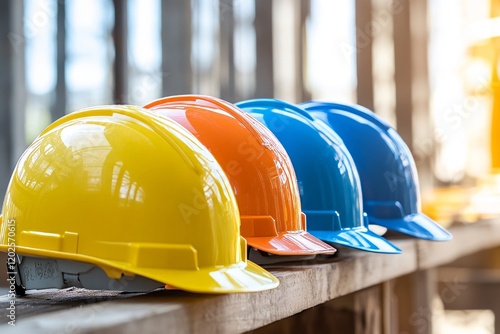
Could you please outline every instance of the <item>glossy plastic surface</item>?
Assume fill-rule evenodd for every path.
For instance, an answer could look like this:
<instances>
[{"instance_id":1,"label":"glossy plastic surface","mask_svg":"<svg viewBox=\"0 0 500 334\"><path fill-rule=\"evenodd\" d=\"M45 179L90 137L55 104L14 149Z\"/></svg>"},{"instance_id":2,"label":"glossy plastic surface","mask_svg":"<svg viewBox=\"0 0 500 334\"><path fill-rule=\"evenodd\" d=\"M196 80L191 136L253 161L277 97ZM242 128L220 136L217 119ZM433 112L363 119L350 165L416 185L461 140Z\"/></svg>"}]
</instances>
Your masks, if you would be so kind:
<instances>
[{"instance_id":1,"label":"glossy plastic surface","mask_svg":"<svg viewBox=\"0 0 500 334\"><path fill-rule=\"evenodd\" d=\"M95 264L102 268L110 278L139 275L188 291L214 293L256 291L277 287L278 281L271 274L246 259L246 242L240 235L240 224L238 208L228 180L213 156L196 138L173 121L160 118L142 108L121 106L103 106L72 113L53 123L29 146L18 162L8 187L3 206L3 217L0 229L1 251L8 251L10 226L15 226L16 250L18 254L80 261Z\"/></svg>"},{"instance_id":2,"label":"glossy plastic surface","mask_svg":"<svg viewBox=\"0 0 500 334\"><path fill-rule=\"evenodd\" d=\"M334 253L335 249L305 231L305 217L301 211L300 199L294 171L286 151L275 137L263 125L228 102L206 96L187 95L163 98L145 106L157 114L173 119L194 134L210 151L222 167L228 177L237 200L241 217L241 232L251 246L272 254L285 255L307 255L321 253Z\"/></svg>"},{"instance_id":3,"label":"glossy plastic surface","mask_svg":"<svg viewBox=\"0 0 500 334\"><path fill-rule=\"evenodd\" d=\"M360 184L358 174L351 157L339 136L323 122L314 119L302 109L294 105L282 101L271 99L258 99L236 103L238 107L247 112L271 130L285 148L291 159L297 176L303 210L308 218L308 231L322 240L331 243L355 248L367 251L391 253L401 253L398 248L383 238L368 230L363 214Z\"/></svg>"},{"instance_id":4,"label":"glossy plastic surface","mask_svg":"<svg viewBox=\"0 0 500 334\"><path fill-rule=\"evenodd\" d=\"M359 172L363 194L364 208L368 215L370 223L380 225L392 230L407 234L419 238L434 240L450 240L452 235L429 218L421 213L421 208L418 181L414 160L407 146L397 132L372 112L362 106L333 103L315 102L308 102L301 105L313 116L323 121L339 134L352 156Z\"/></svg>"}]
</instances>

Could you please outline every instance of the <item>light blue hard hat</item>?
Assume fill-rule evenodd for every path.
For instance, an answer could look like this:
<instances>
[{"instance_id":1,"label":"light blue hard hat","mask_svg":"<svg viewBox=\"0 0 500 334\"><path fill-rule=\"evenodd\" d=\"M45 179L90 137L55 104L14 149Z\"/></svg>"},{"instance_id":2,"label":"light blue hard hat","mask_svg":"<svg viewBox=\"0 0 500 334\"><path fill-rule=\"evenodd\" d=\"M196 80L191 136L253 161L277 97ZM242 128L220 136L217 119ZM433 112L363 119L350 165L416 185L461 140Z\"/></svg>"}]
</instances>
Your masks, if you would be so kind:
<instances>
[{"instance_id":1,"label":"light blue hard hat","mask_svg":"<svg viewBox=\"0 0 500 334\"><path fill-rule=\"evenodd\" d=\"M292 161L298 182L302 208L307 217L307 231L326 242L372 252L389 253L401 253L400 249L382 237L368 230L368 223L363 212L359 177L351 157L339 136L323 122L315 119L298 106L274 99L258 99L236 103L237 106L250 114L272 131L285 148Z\"/></svg>"},{"instance_id":2,"label":"light blue hard hat","mask_svg":"<svg viewBox=\"0 0 500 334\"><path fill-rule=\"evenodd\" d=\"M324 122L339 134L353 158L360 176L363 198L364 209L368 215L370 224L380 225L388 229L419 238L431 240L442 241L451 239L451 234L421 212L419 189L416 167L411 152L398 133L378 116L366 108L360 106L335 103L315 102L307 102L300 105L311 115Z\"/></svg>"}]
</instances>

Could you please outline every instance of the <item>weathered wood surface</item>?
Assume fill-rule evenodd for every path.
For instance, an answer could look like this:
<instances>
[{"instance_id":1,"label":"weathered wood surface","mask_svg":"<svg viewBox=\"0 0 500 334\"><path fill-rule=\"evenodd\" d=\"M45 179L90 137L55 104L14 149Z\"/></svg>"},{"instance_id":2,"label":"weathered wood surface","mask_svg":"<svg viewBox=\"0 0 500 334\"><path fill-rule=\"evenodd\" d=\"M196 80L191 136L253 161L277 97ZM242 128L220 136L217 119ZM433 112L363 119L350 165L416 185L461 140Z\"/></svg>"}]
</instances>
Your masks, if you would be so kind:
<instances>
[{"instance_id":1,"label":"weathered wood surface","mask_svg":"<svg viewBox=\"0 0 500 334\"><path fill-rule=\"evenodd\" d=\"M498 246L500 245L500 220L495 219L459 226L455 226L450 229L453 235L453 240L445 242L431 242L423 240L418 240L417 245L418 265L420 269L426 269L443 265L451 262L467 255Z\"/></svg>"},{"instance_id":2,"label":"weathered wood surface","mask_svg":"<svg viewBox=\"0 0 500 334\"><path fill-rule=\"evenodd\" d=\"M147 294L135 295L105 292L88 291L80 289L41 291L16 299L16 327L10 327L4 321L0 326L0 333L16 333L32 331L38 333L60 333L68 331L82 333L106 333L111 332L135 333L140 332L163 333L168 329L168 333L237 333L253 330L338 297L372 286L384 281L415 271L417 266L415 242L411 240L400 240L395 243L404 250L402 255L388 255L346 251L338 257L283 265L268 266L269 270L280 279L280 285L277 289L256 293L220 295L200 295L177 291L157 291ZM9 301L5 295L0 298L1 317L5 319L5 309Z\"/></svg>"}]
</instances>

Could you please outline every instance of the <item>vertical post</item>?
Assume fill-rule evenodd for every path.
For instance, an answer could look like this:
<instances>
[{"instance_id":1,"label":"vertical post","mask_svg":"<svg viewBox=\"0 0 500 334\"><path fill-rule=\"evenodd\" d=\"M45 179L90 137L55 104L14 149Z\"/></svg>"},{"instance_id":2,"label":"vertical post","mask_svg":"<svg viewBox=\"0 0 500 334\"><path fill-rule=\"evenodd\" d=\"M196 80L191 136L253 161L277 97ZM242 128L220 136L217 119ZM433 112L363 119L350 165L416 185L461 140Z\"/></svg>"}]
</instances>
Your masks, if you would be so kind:
<instances>
[{"instance_id":1,"label":"vertical post","mask_svg":"<svg viewBox=\"0 0 500 334\"><path fill-rule=\"evenodd\" d=\"M396 102L395 108L396 112L396 122L398 131L412 152L413 150L413 124L412 113L413 109L412 82L412 62L413 58L412 51L412 38L410 26L410 0L394 0L394 6L401 6L400 10L394 12L393 17L393 23L395 71L395 80Z\"/></svg>"},{"instance_id":2,"label":"vertical post","mask_svg":"<svg viewBox=\"0 0 500 334\"><path fill-rule=\"evenodd\" d=\"M22 1L10 0L8 1L0 1L0 73L4 74L0 78L0 98L2 102L0 105L0 203L3 203L4 194L14 166L17 160L25 148L25 128L24 130L26 92L25 91L25 72L24 53L26 40L24 36L23 25L23 20L24 6Z\"/></svg>"},{"instance_id":3,"label":"vertical post","mask_svg":"<svg viewBox=\"0 0 500 334\"><path fill-rule=\"evenodd\" d=\"M161 22L162 54L162 76L163 80L162 91L163 95L187 94L191 92L192 85L191 56L191 1L163 0L161 3L162 7Z\"/></svg>"},{"instance_id":4,"label":"vertical post","mask_svg":"<svg viewBox=\"0 0 500 334\"><path fill-rule=\"evenodd\" d=\"M65 73L66 65L65 58L66 60L66 11L65 0L57 1L57 26L56 49L56 82L55 99L53 107L51 110L51 117L53 121L65 115L66 111L67 97Z\"/></svg>"},{"instance_id":5,"label":"vertical post","mask_svg":"<svg viewBox=\"0 0 500 334\"><path fill-rule=\"evenodd\" d=\"M376 285L354 293L355 330L355 334L382 334L383 327L382 308L382 285Z\"/></svg>"},{"instance_id":6,"label":"vertical post","mask_svg":"<svg viewBox=\"0 0 500 334\"><path fill-rule=\"evenodd\" d=\"M394 314L397 315L398 323L398 327L389 333L399 333L432 334L433 329L432 314L432 301L437 289L437 274L436 269L429 269L415 272L396 279L394 289L396 299L392 303Z\"/></svg>"},{"instance_id":7,"label":"vertical post","mask_svg":"<svg viewBox=\"0 0 500 334\"><path fill-rule=\"evenodd\" d=\"M279 37L273 39L274 57L274 93L275 97L292 102L299 102L302 88L302 82L299 82L299 78L302 67L300 61L300 53L301 55L300 44L301 37L300 12L301 2L294 0L275 0L273 3L273 27Z\"/></svg>"},{"instance_id":8,"label":"vertical post","mask_svg":"<svg viewBox=\"0 0 500 334\"><path fill-rule=\"evenodd\" d=\"M12 86L10 107L11 117L10 125L12 130L11 135L12 140L11 161L11 168L15 167L14 166L26 147L25 127L26 93L24 45L17 49L10 47L11 51L16 51L12 54L9 84ZM20 1L10 0L11 4L10 15L10 31L19 35L25 34L23 28L24 24L22 18L24 14L24 4ZM3 197L0 196L1 203L3 203Z\"/></svg>"},{"instance_id":9,"label":"vertical post","mask_svg":"<svg viewBox=\"0 0 500 334\"><path fill-rule=\"evenodd\" d=\"M255 0L255 19L254 24L256 35L256 82L255 97L273 97L274 93L274 81L273 58L273 27L272 14L273 2L265 0Z\"/></svg>"},{"instance_id":10,"label":"vertical post","mask_svg":"<svg viewBox=\"0 0 500 334\"><path fill-rule=\"evenodd\" d=\"M414 143L421 143L433 137L433 130L430 109L430 94L428 64L428 2L423 0L410 2L411 23L412 63L412 124L413 134L412 139ZM416 148L412 146L415 159L418 170L420 185L422 190L430 189L433 186L434 180L432 169L432 154L433 150L426 150L427 153L423 155L418 155Z\"/></svg>"},{"instance_id":11,"label":"vertical post","mask_svg":"<svg viewBox=\"0 0 500 334\"><path fill-rule=\"evenodd\" d=\"M114 67L114 84L113 99L115 103L127 103L127 96L128 92L127 81L128 63L127 32L127 0L113 0L115 19L113 30L113 40L115 52Z\"/></svg>"},{"instance_id":12,"label":"vertical post","mask_svg":"<svg viewBox=\"0 0 500 334\"><path fill-rule=\"evenodd\" d=\"M26 146L25 137L25 103L26 99L25 82L25 66L24 57L26 40L23 29L24 1L10 0L0 2L0 74L0 98L1 102L0 107L0 206L3 202L5 193L13 168ZM0 270L0 287L7 284L5 270ZM0 263L6 263L7 253L0 253Z\"/></svg>"},{"instance_id":13,"label":"vertical post","mask_svg":"<svg viewBox=\"0 0 500 334\"><path fill-rule=\"evenodd\" d=\"M414 155L418 169L421 189L432 187L433 179L431 167L431 156L416 150L414 143L421 142L428 138L432 138L432 129L429 108L429 88L427 47L428 42L427 17L427 1L423 0L414 1L406 0L394 0L393 5L395 80L396 103L395 107L397 130L404 140Z\"/></svg>"},{"instance_id":14,"label":"vertical post","mask_svg":"<svg viewBox=\"0 0 500 334\"><path fill-rule=\"evenodd\" d=\"M299 90L298 99L301 101L299 102L311 100L311 92L307 88L305 84L304 66L307 60L306 56L307 52L307 45L306 24L310 14L311 0L301 0L300 8L299 31L298 56L297 63L298 67L297 80L299 86Z\"/></svg>"},{"instance_id":15,"label":"vertical post","mask_svg":"<svg viewBox=\"0 0 500 334\"><path fill-rule=\"evenodd\" d=\"M371 110L374 110L374 90L373 86L372 49L373 39L371 26L372 22L372 5L371 0L355 0L356 34L356 54L357 76L357 103L366 107Z\"/></svg>"},{"instance_id":16,"label":"vertical post","mask_svg":"<svg viewBox=\"0 0 500 334\"><path fill-rule=\"evenodd\" d=\"M12 137L13 133L13 129L11 128L12 112L11 108L12 98L11 72L13 60L13 56L16 54L23 57L24 45L21 35L8 35L11 30L11 18L10 13L15 1L2 1L0 4L0 60L0 73L8 74L0 76L0 98L3 102L0 105L0 195L3 204L4 195L10 177L12 164L12 150L13 142ZM11 43L13 40L17 42L15 47ZM19 38L19 40L14 40L14 38Z\"/></svg>"},{"instance_id":17,"label":"vertical post","mask_svg":"<svg viewBox=\"0 0 500 334\"><path fill-rule=\"evenodd\" d=\"M397 308L394 306L397 305L397 300L394 292L395 280L389 280L382 283L382 334L394 334L398 333L397 331L398 325L397 312Z\"/></svg>"},{"instance_id":18,"label":"vertical post","mask_svg":"<svg viewBox=\"0 0 500 334\"><path fill-rule=\"evenodd\" d=\"M235 81L234 49L234 21L233 0L219 0L220 42L220 94L222 99L233 102L236 102L240 99L236 96Z\"/></svg>"}]
</instances>

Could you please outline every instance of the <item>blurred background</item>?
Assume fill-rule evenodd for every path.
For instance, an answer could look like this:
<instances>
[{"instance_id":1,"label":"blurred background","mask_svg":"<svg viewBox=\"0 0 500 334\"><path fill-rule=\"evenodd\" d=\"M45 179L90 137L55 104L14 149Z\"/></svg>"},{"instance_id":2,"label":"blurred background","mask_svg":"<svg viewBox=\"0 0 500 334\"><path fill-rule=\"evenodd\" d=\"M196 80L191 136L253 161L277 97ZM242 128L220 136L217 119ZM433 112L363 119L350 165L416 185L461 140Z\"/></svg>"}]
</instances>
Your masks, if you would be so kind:
<instances>
[{"instance_id":1,"label":"blurred background","mask_svg":"<svg viewBox=\"0 0 500 334\"><path fill-rule=\"evenodd\" d=\"M497 84L500 24L498 0L340 0L190 0L6 0L0 2L0 97L0 201L3 196L14 165L25 148L51 121L80 108L111 103L142 104L165 95L195 93L217 96L232 102L255 97L274 97L294 102L312 99L359 103L377 112L398 130L414 154L424 192L437 186L466 185L489 172L494 164L491 129Z\"/></svg>"}]
</instances>

